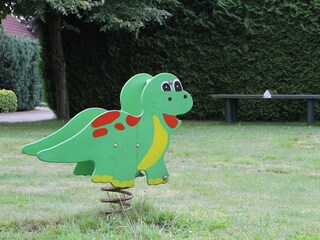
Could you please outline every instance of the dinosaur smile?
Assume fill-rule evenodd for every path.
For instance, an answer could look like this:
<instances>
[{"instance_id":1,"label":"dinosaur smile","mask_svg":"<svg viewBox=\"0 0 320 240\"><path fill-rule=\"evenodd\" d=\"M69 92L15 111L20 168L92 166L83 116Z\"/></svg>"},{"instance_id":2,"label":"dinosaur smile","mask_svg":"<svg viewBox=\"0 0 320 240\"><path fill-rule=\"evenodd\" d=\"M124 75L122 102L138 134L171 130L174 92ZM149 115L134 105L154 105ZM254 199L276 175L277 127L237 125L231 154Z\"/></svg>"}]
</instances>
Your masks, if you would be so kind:
<instances>
[{"instance_id":1,"label":"dinosaur smile","mask_svg":"<svg viewBox=\"0 0 320 240\"><path fill-rule=\"evenodd\" d=\"M170 128L174 128L176 127L178 123L178 118L177 120L176 116L173 115L163 114L164 119L167 124Z\"/></svg>"}]
</instances>

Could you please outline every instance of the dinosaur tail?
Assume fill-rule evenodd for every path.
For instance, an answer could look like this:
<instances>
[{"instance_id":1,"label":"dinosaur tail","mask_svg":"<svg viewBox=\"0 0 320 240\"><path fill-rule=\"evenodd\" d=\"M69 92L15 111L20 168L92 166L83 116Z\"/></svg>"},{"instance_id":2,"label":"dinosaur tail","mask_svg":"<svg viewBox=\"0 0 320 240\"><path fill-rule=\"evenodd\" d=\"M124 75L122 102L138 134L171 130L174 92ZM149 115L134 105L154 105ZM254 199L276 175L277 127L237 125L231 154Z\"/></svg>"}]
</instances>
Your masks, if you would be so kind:
<instances>
[{"instance_id":1,"label":"dinosaur tail","mask_svg":"<svg viewBox=\"0 0 320 240\"><path fill-rule=\"evenodd\" d=\"M41 160L46 162L67 163L77 163L86 161L91 160L89 157L89 151L90 147L84 138L84 137L79 134L78 134L73 137L65 141L50 148L46 149L43 150L37 153L37 157ZM85 147L83 146L86 145Z\"/></svg>"},{"instance_id":2,"label":"dinosaur tail","mask_svg":"<svg viewBox=\"0 0 320 240\"><path fill-rule=\"evenodd\" d=\"M62 142L63 142L75 135L79 132L90 122L96 117L107 110L100 108L90 108L81 112L74 117L63 127L59 130L48 136L40 140L30 144L23 146L22 152L26 154L36 156L38 152L47 149L51 148Z\"/></svg>"}]
</instances>

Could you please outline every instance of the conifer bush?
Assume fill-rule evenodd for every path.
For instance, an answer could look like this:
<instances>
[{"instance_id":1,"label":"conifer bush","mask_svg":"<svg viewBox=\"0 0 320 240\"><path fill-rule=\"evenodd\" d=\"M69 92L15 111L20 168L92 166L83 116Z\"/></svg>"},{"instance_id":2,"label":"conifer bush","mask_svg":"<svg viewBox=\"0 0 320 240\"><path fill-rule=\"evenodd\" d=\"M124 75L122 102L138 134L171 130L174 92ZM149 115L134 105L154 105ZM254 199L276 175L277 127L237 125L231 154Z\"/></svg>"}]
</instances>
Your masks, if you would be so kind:
<instances>
[{"instance_id":1,"label":"conifer bush","mask_svg":"<svg viewBox=\"0 0 320 240\"><path fill-rule=\"evenodd\" d=\"M22 39L14 36L7 36L0 25L0 88L8 89L15 92L18 100L18 110L28 110L33 109L41 102L42 83L39 66L40 60L40 49L39 42L26 37Z\"/></svg>"},{"instance_id":2,"label":"conifer bush","mask_svg":"<svg viewBox=\"0 0 320 240\"><path fill-rule=\"evenodd\" d=\"M2 89L1 91L0 89L0 112L13 112L17 110L17 108L18 104L16 95L13 91L9 90Z\"/></svg>"}]
</instances>

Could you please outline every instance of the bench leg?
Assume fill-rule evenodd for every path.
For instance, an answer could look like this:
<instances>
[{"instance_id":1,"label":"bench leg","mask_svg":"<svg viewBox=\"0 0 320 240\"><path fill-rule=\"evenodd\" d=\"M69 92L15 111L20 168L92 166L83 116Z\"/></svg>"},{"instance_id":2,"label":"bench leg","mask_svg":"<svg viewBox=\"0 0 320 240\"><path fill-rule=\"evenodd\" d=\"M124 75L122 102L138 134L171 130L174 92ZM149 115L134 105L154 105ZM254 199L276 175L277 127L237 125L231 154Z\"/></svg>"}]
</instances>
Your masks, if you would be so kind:
<instances>
[{"instance_id":1,"label":"bench leg","mask_svg":"<svg viewBox=\"0 0 320 240\"><path fill-rule=\"evenodd\" d=\"M308 125L312 125L314 123L315 119L315 103L314 99L307 99L307 123Z\"/></svg>"},{"instance_id":2,"label":"bench leg","mask_svg":"<svg viewBox=\"0 0 320 240\"><path fill-rule=\"evenodd\" d=\"M232 120L233 122L237 122L238 120L238 99L233 99L233 103L232 116Z\"/></svg>"},{"instance_id":3,"label":"bench leg","mask_svg":"<svg viewBox=\"0 0 320 240\"><path fill-rule=\"evenodd\" d=\"M225 116L226 122L227 124L231 124L232 122L236 122L238 119L238 103L237 99L226 99L225 104Z\"/></svg>"}]
</instances>

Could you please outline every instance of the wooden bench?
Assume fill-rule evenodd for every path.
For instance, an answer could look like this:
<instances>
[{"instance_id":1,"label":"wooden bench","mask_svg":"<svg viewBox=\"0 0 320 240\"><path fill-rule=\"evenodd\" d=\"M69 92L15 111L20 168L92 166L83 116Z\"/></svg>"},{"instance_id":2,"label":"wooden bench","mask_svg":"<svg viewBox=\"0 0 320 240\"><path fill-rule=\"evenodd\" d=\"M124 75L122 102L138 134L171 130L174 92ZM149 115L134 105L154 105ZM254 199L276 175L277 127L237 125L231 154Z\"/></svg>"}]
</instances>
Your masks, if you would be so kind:
<instances>
[{"instance_id":1,"label":"wooden bench","mask_svg":"<svg viewBox=\"0 0 320 240\"><path fill-rule=\"evenodd\" d=\"M286 94L288 95L278 94L274 94L269 97L265 97L261 94L211 94L211 97L225 99L225 118L227 125L238 121L238 113L239 99L248 99L271 100L275 99L280 100L307 100L307 124L312 125L315 120L315 101L320 99L320 95L316 95L300 94L294 95Z\"/></svg>"}]
</instances>

